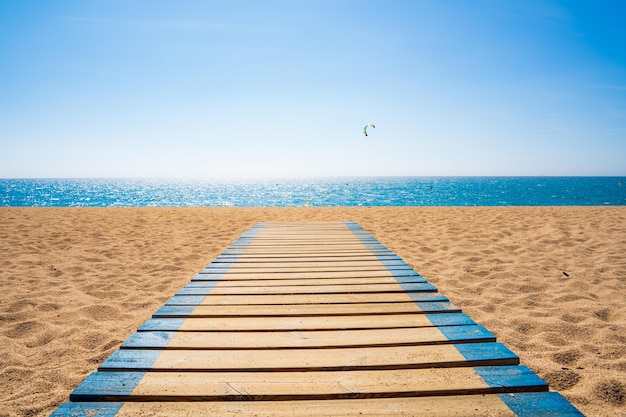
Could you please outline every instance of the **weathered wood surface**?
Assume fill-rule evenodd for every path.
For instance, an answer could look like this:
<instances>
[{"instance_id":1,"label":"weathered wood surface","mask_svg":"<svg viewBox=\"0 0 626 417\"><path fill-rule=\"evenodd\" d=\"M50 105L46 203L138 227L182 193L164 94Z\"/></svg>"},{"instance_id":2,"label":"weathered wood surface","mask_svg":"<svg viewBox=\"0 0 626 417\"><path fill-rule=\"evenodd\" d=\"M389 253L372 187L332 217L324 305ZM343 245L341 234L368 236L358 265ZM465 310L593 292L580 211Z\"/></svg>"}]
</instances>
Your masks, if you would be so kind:
<instances>
[{"instance_id":1,"label":"weathered wood surface","mask_svg":"<svg viewBox=\"0 0 626 417\"><path fill-rule=\"evenodd\" d=\"M448 301L434 302L429 301L423 302L415 302L409 299L403 302L357 303L319 304L293 304L227 305L171 304L166 305L153 314L153 317L177 317L201 317L205 318L239 316L254 317L313 316L325 316L332 315L336 316L377 315L387 315L411 313L417 314L422 313L436 313L459 312L460 308Z\"/></svg>"},{"instance_id":2,"label":"weathered wood surface","mask_svg":"<svg viewBox=\"0 0 626 417\"><path fill-rule=\"evenodd\" d=\"M344 347L399 346L413 346L431 344L462 343L495 341L495 337L480 325L463 326L408 328L344 330L327 330L253 331L238 330L206 332L170 331L146 331L134 333L120 348L139 349L218 349L222 350L253 349L329 348Z\"/></svg>"},{"instance_id":3,"label":"weathered wood surface","mask_svg":"<svg viewBox=\"0 0 626 417\"><path fill-rule=\"evenodd\" d=\"M230 295L224 296L207 294L195 296L191 295L175 295L168 301L166 305L273 305L300 304L312 304L316 305L323 304L368 303L390 303L419 302L447 301L447 298L435 292L417 292L413 293L399 292L397 293L351 293L329 294L268 294Z\"/></svg>"},{"instance_id":4,"label":"weathered wood surface","mask_svg":"<svg viewBox=\"0 0 626 417\"><path fill-rule=\"evenodd\" d=\"M98 372L91 375L72 395L72 401L161 401L290 400L343 398L347 399L401 396L463 395L502 392L545 392L548 385L525 366L495 366L472 368L447 368L361 371L343 372L339 374L326 372L286 372L278 373L230 372L206 374L202 373L152 372L147 373L127 372ZM180 384L181 379L185 379L185 385ZM103 392L102 386L108 387Z\"/></svg>"},{"instance_id":5,"label":"weathered wood surface","mask_svg":"<svg viewBox=\"0 0 626 417\"><path fill-rule=\"evenodd\" d=\"M376 329L414 329L424 327L462 326L472 325L476 324L470 317L462 313L436 314L413 314L378 315L326 316L309 316L267 317L260 321L258 317L240 316L233 316L214 318L210 320L199 318L173 319L169 318L153 319L147 321L137 330L142 331L173 331L190 332L199 331L204 332L227 331L264 331L268 332L310 330L353 330Z\"/></svg>"},{"instance_id":6,"label":"weathered wood surface","mask_svg":"<svg viewBox=\"0 0 626 417\"><path fill-rule=\"evenodd\" d=\"M519 358L486 329L476 323L396 255L354 223L259 224L247 231L176 294L133 334L72 393L70 399L53 413L53 417L84 416L267 416L484 416L578 416L582 415L557 393L548 392L548 385L527 368L519 365Z\"/></svg>"},{"instance_id":7,"label":"weathered wood surface","mask_svg":"<svg viewBox=\"0 0 626 417\"><path fill-rule=\"evenodd\" d=\"M326 278L306 278L296 279L292 278L282 279L266 279L228 280L225 274L222 279L197 279L187 284L184 288L213 287L219 283L220 288L224 288L233 287L237 288L250 287L267 287L300 286L304 287L311 286L355 285L394 284L400 283L397 277L390 276L355 278L330 277ZM402 283L425 283L427 282L422 276L410 276L402 277Z\"/></svg>"},{"instance_id":8,"label":"weathered wood surface","mask_svg":"<svg viewBox=\"0 0 626 417\"><path fill-rule=\"evenodd\" d=\"M437 289L431 284L426 282L420 282L416 283L408 283L401 285L397 283L391 284L362 284L340 285L284 285L280 286L276 285L272 286L233 286L219 285L203 287L199 286L186 287L178 291L176 295L209 295L213 296L230 295L270 295L293 294L341 294L370 293L374 294L383 293L428 292L436 292Z\"/></svg>"},{"instance_id":9,"label":"weathered wood surface","mask_svg":"<svg viewBox=\"0 0 626 417\"><path fill-rule=\"evenodd\" d=\"M224 271L220 272L216 271L196 274L191 281L217 280L222 281L273 280L290 279L306 280L313 279L352 278L367 279L383 277L415 277L419 276L415 271L408 269L401 270L357 271L322 271L314 272L310 271L302 272L281 272L277 271L266 273L253 273Z\"/></svg>"},{"instance_id":10,"label":"weathered wood surface","mask_svg":"<svg viewBox=\"0 0 626 417\"><path fill-rule=\"evenodd\" d=\"M141 402L134 401L118 402L77 402L65 403L54 412L52 417L170 417L174 416L195 417L217 416L222 417L239 417L243 416L266 417L381 417L463 417L474 416L505 417L525 416L542 417L581 417L581 413L559 394L555 392L483 394L470 397L466 395L390 398L307 400L281 401L257 401L246 399L242 401L189 401L183 402L163 401Z\"/></svg>"},{"instance_id":11,"label":"weathered wood surface","mask_svg":"<svg viewBox=\"0 0 626 417\"><path fill-rule=\"evenodd\" d=\"M160 350L122 349L116 351L99 366L99 371L148 371L221 372L228 371L269 372L292 371L329 371L381 369L414 369L438 367L452 367L519 364L519 358L502 344L488 342L484 343L453 345L444 344L411 346L309 349L269 349L261 347L253 352L246 350L223 349L219 350Z\"/></svg>"}]
</instances>

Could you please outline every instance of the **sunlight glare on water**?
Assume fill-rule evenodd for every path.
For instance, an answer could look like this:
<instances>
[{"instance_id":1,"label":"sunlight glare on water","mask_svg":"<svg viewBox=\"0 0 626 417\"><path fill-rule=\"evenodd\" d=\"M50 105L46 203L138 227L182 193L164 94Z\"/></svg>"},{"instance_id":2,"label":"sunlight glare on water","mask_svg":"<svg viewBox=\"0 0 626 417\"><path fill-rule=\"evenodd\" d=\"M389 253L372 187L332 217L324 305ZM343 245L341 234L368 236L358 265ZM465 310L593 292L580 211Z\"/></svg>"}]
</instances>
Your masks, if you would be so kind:
<instances>
[{"instance_id":1,"label":"sunlight glare on water","mask_svg":"<svg viewBox=\"0 0 626 417\"><path fill-rule=\"evenodd\" d=\"M0 179L0 206L61 207L175 207L198 206L227 207L299 207L332 206L495 206L626 205L626 178L616 177L370 177L353 178L230 180L192 179Z\"/></svg>"}]
</instances>

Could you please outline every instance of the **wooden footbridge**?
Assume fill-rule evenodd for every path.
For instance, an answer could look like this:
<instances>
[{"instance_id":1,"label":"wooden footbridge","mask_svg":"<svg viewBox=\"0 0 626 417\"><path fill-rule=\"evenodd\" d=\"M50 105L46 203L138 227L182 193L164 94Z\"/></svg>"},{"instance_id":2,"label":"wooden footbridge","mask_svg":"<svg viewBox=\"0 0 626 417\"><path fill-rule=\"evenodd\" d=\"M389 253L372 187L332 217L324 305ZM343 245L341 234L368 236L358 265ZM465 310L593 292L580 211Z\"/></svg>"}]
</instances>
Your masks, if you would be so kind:
<instances>
[{"instance_id":1,"label":"wooden footbridge","mask_svg":"<svg viewBox=\"0 0 626 417\"><path fill-rule=\"evenodd\" d=\"M259 224L251 228L180 290L70 395L70 402L64 403L51 415L56 417L199 416L558 416L582 416L561 394L548 391L548 385L528 368L519 364L519 358L484 328L473 321L403 261L355 223Z\"/></svg>"}]
</instances>

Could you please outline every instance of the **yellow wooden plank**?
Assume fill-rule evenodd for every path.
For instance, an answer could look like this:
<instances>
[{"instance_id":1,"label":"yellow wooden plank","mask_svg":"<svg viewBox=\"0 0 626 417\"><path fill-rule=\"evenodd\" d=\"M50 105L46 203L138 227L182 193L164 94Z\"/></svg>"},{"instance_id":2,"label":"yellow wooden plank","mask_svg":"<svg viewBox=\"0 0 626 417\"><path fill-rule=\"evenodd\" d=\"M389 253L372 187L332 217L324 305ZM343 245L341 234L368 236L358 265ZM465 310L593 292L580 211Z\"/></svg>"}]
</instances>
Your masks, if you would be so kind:
<instances>
[{"instance_id":1,"label":"yellow wooden plank","mask_svg":"<svg viewBox=\"0 0 626 417\"><path fill-rule=\"evenodd\" d=\"M295 269L300 271L309 270L313 271L322 269L325 270L340 268L343 270L349 269L350 270L369 270L373 269L375 270L386 269L386 266L382 264L378 259L364 261L344 261L342 260L321 262L323 261L293 262L289 261L273 262L239 262L229 263L228 266L232 271L243 269L253 271L258 270L263 271L269 269L281 269L290 270ZM221 263L213 263L206 268L221 268Z\"/></svg>"},{"instance_id":2,"label":"yellow wooden plank","mask_svg":"<svg viewBox=\"0 0 626 417\"><path fill-rule=\"evenodd\" d=\"M448 337L437 327L423 327L419 328L348 330L310 330L249 332L245 331L185 332L168 332L171 337L167 342L162 337L166 332L141 332L134 335L136 339L131 338L123 345L132 348L155 348L154 340L158 341L156 348L173 349L260 349L352 347L414 345L451 343ZM467 330L464 334L465 338L474 337L483 340L490 336L480 326L456 326ZM474 328L479 329L473 333Z\"/></svg>"},{"instance_id":3,"label":"yellow wooden plank","mask_svg":"<svg viewBox=\"0 0 626 417\"><path fill-rule=\"evenodd\" d=\"M345 262L374 261L378 259L376 255L372 254L356 254L352 255L338 254L333 256L329 255L322 255L314 254L310 255L299 253L295 254L287 255L278 254L262 255L221 256L218 258L219 262L237 262L238 264L251 263L267 263L290 262ZM386 255L387 258L392 257L395 259L399 259L396 255Z\"/></svg>"},{"instance_id":4,"label":"yellow wooden plank","mask_svg":"<svg viewBox=\"0 0 626 417\"><path fill-rule=\"evenodd\" d=\"M473 368L436 368L424 369L330 372L209 373L147 373L132 392L131 397L136 398L141 397L152 400L170 397L206 397L231 399L243 396L253 401L261 396L263 400L271 400L277 397L297 396L322 397L352 397L357 393L363 398L370 396L384 396L445 394L449 395L473 392L487 391L490 387Z\"/></svg>"},{"instance_id":5,"label":"yellow wooden plank","mask_svg":"<svg viewBox=\"0 0 626 417\"><path fill-rule=\"evenodd\" d=\"M213 288L224 287L250 287L263 286L267 287L278 286L333 286L340 285L345 286L369 284L397 284L397 280L389 274L389 276L352 278L324 278L320 279L316 278L296 279L254 279L246 280L242 279L236 280L229 280L227 276L223 276L215 283L209 279L204 283L200 279L196 279L194 283L199 286L215 284ZM415 281L419 282L420 278L416 276Z\"/></svg>"},{"instance_id":6,"label":"yellow wooden plank","mask_svg":"<svg viewBox=\"0 0 626 417\"><path fill-rule=\"evenodd\" d=\"M271 256L287 254L288 255L300 255L304 256L317 255L325 255L332 256L348 254L357 255L369 255L373 253L391 253L384 248L376 249L367 248L363 245L351 245L348 247L327 247L322 245L310 246L306 248L286 245L278 245L266 248L257 248L248 246L240 248L234 247L229 248L224 251L224 255L240 254L252 256Z\"/></svg>"},{"instance_id":7,"label":"yellow wooden plank","mask_svg":"<svg viewBox=\"0 0 626 417\"><path fill-rule=\"evenodd\" d=\"M413 301L407 293L362 293L360 294L303 294L281 295L231 295L227 296L211 295L204 296L202 300L196 304L209 305L272 305L295 304L321 304L344 303L400 303ZM174 296L168 304L174 303L178 300L184 300L178 296Z\"/></svg>"},{"instance_id":8,"label":"yellow wooden plank","mask_svg":"<svg viewBox=\"0 0 626 417\"><path fill-rule=\"evenodd\" d=\"M335 244L321 244L315 245L304 243L296 245L282 244L277 242L277 243L269 245L254 245L245 247L244 253L278 253L287 251L292 252L327 252L348 251L361 250L365 252L371 252L363 243L359 242L348 244L343 244L339 243Z\"/></svg>"},{"instance_id":9,"label":"yellow wooden plank","mask_svg":"<svg viewBox=\"0 0 626 417\"><path fill-rule=\"evenodd\" d=\"M486 359L481 362L469 362L466 357L457 350L456 345L428 345L426 346L405 346L368 348L284 349L257 350L253 352L246 350L163 350L150 365L150 371L270 371L301 371L380 369L399 369L467 366L492 364L497 365L518 364L517 357L494 354L497 359ZM100 370L143 370L134 368L134 361L127 359L139 355L144 362L144 351L118 350L100 366ZM491 351L491 345L498 346L490 342L480 344ZM468 348L474 345L458 345ZM491 358L491 352L486 358Z\"/></svg>"},{"instance_id":10,"label":"yellow wooden plank","mask_svg":"<svg viewBox=\"0 0 626 417\"><path fill-rule=\"evenodd\" d=\"M282 233L278 232L274 233L265 232L261 232L252 238L255 242L258 241L284 240L303 241L316 241L329 240L352 241L358 241L360 239L349 231L345 232L321 232L315 233L302 230L300 233Z\"/></svg>"},{"instance_id":11,"label":"yellow wooden plank","mask_svg":"<svg viewBox=\"0 0 626 417\"><path fill-rule=\"evenodd\" d=\"M226 261L229 257L239 261L270 260L278 259L279 260L283 259L302 260L319 259L323 261L328 260L337 260L341 259L358 260L366 260L377 259L378 254L384 257L393 257L400 258L391 251L379 251L374 253L364 249L359 251L329 252L307 253L297 252L284 254L278 253L265 254L245 253L229 253L228 249L216 259Z\"/></svg>"},{"instance_id":12,"label":"yellow wooden plank","mask_svg":"<svg viewBox=\"0 0 626 417\"><path fill-rule=\"evenodd\" d=\"M426 327L434 326L426 314L396 314L392 315L371 315L349 316L322 316L300 317L270 317L260 320L254 317L227 317L207 319L186 319L179 328L180 331L221 331L230 330L234 331L247 330L251 331L260 330L290 330L294 329L307 330L334 329L356 329L381 328Z\"/></svg>"},{"instance_id":13,"label":"yellow wooden plank","mask_svg":"<svg viewBox=\"0 0 626 417\"><path fill-rule=\"evenodd\" d=\"M387 267L378 261L377 263L369 263L350 265L327 265L329 266L317 265L303 266L299 264L291 266L283 266L277 265L273 266L261 266L239 265L236 264L229 268L221 268L213 267L205 269L201 272L217 272L225 270L230 273L247 273L252 274L275 273L288 273L286 272L297 273L328 272L343 272L366 271L388 271Z\"/></svg>"},{"instance_id":14,"label":"yellow wooden plank","mask_svg":"<svg viewBox=\"0 0 626 417\"><path fill-rule=\"evenodd\" d=\"M487 389L488 385L472 368L440 369L404 370L357 371L331 373L327 372L246 373L188 373L190 374L147 373L133 392L132 396L158 396L165 392L169 395L176 396L208 395L215 396L231 396L243 393L250 398L262 395L266 400L279 395L296 395L325 396L331 394L344 394L349 395L356 392L366 395L376 393L413 393L421 391L438 392ZM185 384L179 384L184 377Z\"/></svg>"},{"instance_id":15,"label":"yellow wooden plank","mask_svg":"<svg viewBox=\"0 0 626 417\"><path fill-rule=\"evenodd\" d=\"M303 280L312 279L339 278L367 278L390 277L395 277L389 270L365 271L344 271L290 272L273 272L255 273L229 270L223 273L214 272L212 273L200 273L193 278L194 281L203 280L219 279L220 281L235 280L268 280L291 279Z\"/></svg>"},{"instance_id":16,"label":"yellow wooden plank","mask_svg":"<svg viewBox=\"0 0 626 417\"><path fill-rule=\"evenodd\" d=\"M470 416L513 417L517 415L495 394L474 396L470 400L467 396L369 399L285 401L236 401L212 402L127 402L114 414L106 414L118 417L137 417L141 416L162 417L182 416L187 417L204 417L208 416L231 417L249 416L260 417L392 417L434 417L466 417ZM94 408L98 406L106 408L105 404L93 404Z\"/></svg>"},{"instance_id":17,"label":"yellow wooden plank","mask_svg":"<svg viewBox=\"0 0 626 417\"><path fill-rule=\"evenodd\" d=\"M370 293L401 292L405 291L397 282L390 284L337 285L309 285L305 286L299 285L267 286L244 286L240 287L232 286L221 286L217 285L210 290L210 295L215 296L224 294L233 295L240 295L255 294L259 295L270 294L313 294L336 293ZM190 293L195 291L200 292L203 288L185 288L184 290ZM419 285L430 288L429 284L421 283L414 284Z\"/></svg>"},{"instance_id":18,"label":"yellow wooden plank","mask_svg":"<svg viewBox=\"0 0 626 417\"><path fill-rule=\"evenodd\" d=\"M408 313L419 314L425 311L432 312L460 311L459 307L450 302L438 303L426 303L419 305L413 302L405 302L403 303L382 303L366 304L362 303L346 304L322 304L270 305L209 305L187 306L165 306L154 314L154 317L230 317L234 316L253 317L317 316L333 316L342 315L349 316L369 314L384 315L392 315ZM436 310L428 310L432 307Z\"/></svg>"}]
</instances>

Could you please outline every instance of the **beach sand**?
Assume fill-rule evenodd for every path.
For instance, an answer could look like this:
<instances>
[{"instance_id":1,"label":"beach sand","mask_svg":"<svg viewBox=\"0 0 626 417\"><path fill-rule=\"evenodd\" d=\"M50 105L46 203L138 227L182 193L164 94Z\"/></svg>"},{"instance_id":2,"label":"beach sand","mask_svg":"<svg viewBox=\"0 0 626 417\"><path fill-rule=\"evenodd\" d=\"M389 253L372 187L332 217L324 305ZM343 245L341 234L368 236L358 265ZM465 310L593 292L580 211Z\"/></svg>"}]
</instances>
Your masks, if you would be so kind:
<instances>
[{"instance_id":1,"label":"beach sand","mask_svg":"<svg viewBox=\"0 0 626 417\"><path fill-rule=\"evenodd\" d=\"M153 208L122 209L36 208L0 208L0 416L47 416L62 402L68 401L70 392L181 287L240 235L258 221L356 221L432 283L476 321L485 326L520 357L522 363L530 367L587 416L626 416L626 207L529 207L467 208L416 207L410 208Z\"/></svg>"}]
</instances>

